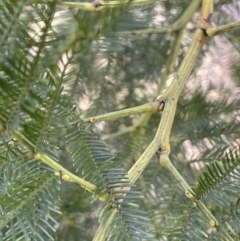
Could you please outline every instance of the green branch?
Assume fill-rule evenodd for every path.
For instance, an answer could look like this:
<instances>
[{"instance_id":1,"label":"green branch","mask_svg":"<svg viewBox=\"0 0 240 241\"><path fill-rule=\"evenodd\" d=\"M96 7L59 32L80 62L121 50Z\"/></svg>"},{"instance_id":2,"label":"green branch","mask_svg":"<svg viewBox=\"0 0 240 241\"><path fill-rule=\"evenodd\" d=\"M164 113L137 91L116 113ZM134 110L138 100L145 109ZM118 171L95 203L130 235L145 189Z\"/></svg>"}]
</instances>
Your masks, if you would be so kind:
<instances>
[{"instance_id":1,"label":"green branch","mask_svg":"<svg viewBox=\"0 0 240 241\"><path fill-rule=\"evenodd\" d=\"M101 139L104 141L116 138L123 135L127 134L134 131L138 128L142 126L146 126L146 125L149 120L151 116L151 113L146 113L148 114L142 115L142 116L136 123L130 126L125 128L125 129L119 131L103 137Z\"/></svg>"},{"instance_id":2,"label":"green branch","mask_svg":"<svg viewBox=\"0 0 240 241\"><path fill-rule=\"evenodd\" d=\"M157 152L159 163L172 173L176 180L184 187L185 193L188 198L193 199L210 221L210 225L214 227L219 226L219 222L216 219L200 200L195 200L194 197L195 195L193 191L176 169L172 164L168 156L170 152L169 138L171 131L173 121L176 110L177 102L181 92L194 66L202 48L207 39L205 32L211 25L211 18L213 11L213 0L203 0L199 24L197 29L191 46L180 67L172 84L166 92L157 98L162 99L165 103L162 118L160 122L158 131L154 139L160 144ZM146 166L147 158L144 158L141 163L135 163L137 168L140 164ZM134 172L135 176L131 175L135 178L139 175L139 169L138 173ZM156 147L156 143L152 148Z\"/></svg>"},{"instance_id":3,"label":"green branch","mask_svg":"<svg viewBox=\"0 0 240 241\"><path fill-rule=\"evenodd\" d=\"M99 226L99 227L94 237L93 241L105 241L106 239L106 229L108 228L117 212L117 211L115 208L113 211L104 224L104 225Z\"/></svg>"},{"instance_id":4,"label":"green branch","mask_svg":"<svg viewBox=\"0 0 240 241\"><path fill-rule=\"evenodd\" d=\"M98 11L107 8L111 8L120 7L126 5L134 5L145 4L153 2L155 2L158 0L136 0L128 1L130 0L114 1L108 1L96 0L92 3L84 2L78 3L80 2L59 2L59 5L64 6L76 8L87 11Z\"/></svg>"},{"instance_id":5,"label":"green branch","mask_svg":"<svg viewBox=\"0 0 240 241\"><path fill-rule=\"evenodd\" d=\"M191 19L193 15L199 8L200 4L203 1L201 0L192 0L181 16L176 20L172 26L172 29L175 31L179 30L187 25Z\"/></svg>"},{"instance_id":6,"label":"green branch","mask_svg":"<svg viewBox=\"0 0 240 241\"><path fill-rule=\"evenodd\" d=\"M177 35L174 42L171 47L171 52L167 59L166 64L165 71L163 75L163 79L165 77L166 81L170 74L174 72L175 63L179 53L180 48L182 44L182 39L185 28L185 26L183 26L177 33ZM159 94L159 93L160 92L156 93Z\"/></svg>"},{"instance_id":7,"label":"green branch","mask_svg":"<svg viewBox=\"0 0 240 241\"><path fill-rule=\"evenodd\" d=\"M162 107L161 100L157 100L154 102L146 103L146 104L139 106L131 108L121 110L104 114L92 117L82 119L82 122L85 123L94 123L102 121L107 121L132 115L140 114L148 112L153 113L154 113L158 112L162 110Z\"/></svg>"},{"instance_id":8,"label":"green branch","mask_svg":"<svg viewBox=\"0 0 240 241\"><path fill-rule=\"evenodd\" d=\"M149 162L153 155L157 152L158 148L160 148L168 153L170 152L169 138L175 114L178 99L181 92L196 62L202 48L207 38L203 30L199 28L196 31L195 36L190 47L188 52L183 61L174 79L172 84L165 93L157 98L165 103L162 116L156 135L151 143L142 155L132 167L129 171L129 179L134 183L138 178Z\"/></svg>"},{"instance_id":9,"label":"green branch","mask_svg":"<svg viewBox=\"0 0 240 241\"><path fill-rule=\"evenodd\" d=\"M40 160L50 167L56 171L56 175L60 176L63 180L67 182L71 182L75 183L79 185L85 189L91 192L93 192L96 188L96 186L81 178L73 174L69 171L56 162L51 158L45 154L37 153L33 156L36 160Z\"/></svg>"},{"instance_id":10,"label":"green branch","mask_svg":"<svg viewBox=\"0 0 240 241\"><path fill-rule=\"evenodd\" d=\"M220 34L236 29L240 28L240 21L236 21L238 22L233 22L229 24L224 25L217 27L208 28L206 31L206 32L209 37L213 37L219 34Z\"/></svg>"},{"instance_id":11,"label":"green branch","mask_svg":"<svg viewBox=\"0 0 240 241\"><path fill-rule=\"evenodd\" d=\"M154 2L159 2L159 0L132 0L112 1L108 1L96 0L91 3L87 2L58 2L58 5L63 6L80 9L86 11L97 11L102 10L106 8L111 8L120 7L126 5L135 5L146 4ZM30 3L33 4L44 4L49 3L52 1L50 0L43 0L45 1L37 0L30 0ZM167 1L165 0L160 0L163 1Z\"/></svg>"},{"instance_id":12,"label":"green branch","mask_svg":"<svg viewBox=\"0 0 240 241\"><path fill-rule=\"evenodd\" d=\"M169 34L177 31L181 29L186 26L187 23L189 22L193 15L199 7L201 0L193 0L188 6L182 14L172 25L168 27L158 28L149 28L141 30L124 31L118 32L117 31L116 35L133 35L152 34L156 34L165 33Z\"/></svg>"},{"instance_id":13,"label":"green branch","mask_svg":"<svg viewBox=\"0 0 240 241\"><path fill-rule=\"evenodd\" d=\"M96 186L89 182L75 175L66 169L56 162L51 158L45 154L41 153L37 153L33 156L36 160L40 160L50 167L54 170L56 171L55 174L61 177L64 181L68 182L72 182L77 184L79 185L88 191L93 192L96 188ZM17 141L22 144L27 148L33 153L34 153L34 149L35 147L33 143L29 141L26 137L19 132L15 131L11 131L11 135L14 140ZM104 196L99 199L103 201L104 201L105 197Z\"/></svg>"},{"instance_id":14,"label":"green branch","mask_svg":"<svg viewBox=\"0 0 240 241\"><path fill-rule=\"evenodd\" d=\"M195 199L195 194L194 192L177 170L171 162L169 158L167 153L163 151L159 151L158 154L158 159L159 163L169 171L175 178L180 184L183 188L186 196L194 201L199 207L206 216L208 218L209 222L212 227L218 226L220 225L218 221L216 219L206 207L200 200Z\"/></svg>"},{"instance_id":15,"label":"green branch","mask_svg":"<svg viewBox=\"0 0 240 241\"><path fill-rule=\"evenodd\" d=\"M164 95L157 98L161 103L165 103L163 110L163 114L155 137L151 143L142 155L128 172L128 176L131 183L134 183L138 178L160 146L170 152L169 137L175 113L178 98L184 85L188 78L193 68L202 47L206 39L206 37L202 30L197 30L192 44L184 60L172 85L164 94ZM105 227L100 226L94 239L104 241L105 239ZM186 190L186 194L191 195L191 189L185 181L181 176L177 178L183 183ZM172 52L174 57L169 59L169 65L173 67L173 62L175 62L176 52ZM114 211L111 216L108 218L107 222L110 223L115 214ZM209 220L218 222L212 216ZM181 39L183 34L181 31L178 38ZM178 42L176 49L180 48L180 43ZM166 104L170 99L171 101L166 105ZM168 76L167 71L165 76ZM208 211L206 215L210 216L209 215Z\"/></svg>"},{"instance_id":16,"label":"green branch","mask_svg":"<svg viewBox=\"0 0 240 241\"><path fill-rule=\"evenodd\" d=\"M171 162L167 153L163 151L161 151L157 152L157 154L159 163L169 171L175 178L178 181L185 191L185 193L187 197L192 199L193 198L196 196L193 191L180 174L177 170L173 165Z\"/></svg>"},{"instance_id":17,"label":"green branch","mask_svg":"<svg viewBox=\"0 0 240 241\"><path fill-rule=\"evenodd\" d=\"M176 35L175 41L173 42L170 54L168 56L164 72L161 77L161 84L158 85L155 96L159 93L162 88L163 84L165 84L166 80L167 80L169 75L174 71L174 67L176 59L178 55L179 50L181 46L182 39L185 26L177 32ZM146 125L150 119L152 114L155 112L151 111L149 112L148 112L144 115L142 117L137 123L126 128L125 129L109 135L102 138L102 140L106 141L107 140L119 137L119 136L127 134L127 133L135 131L138 127Z\"/></svg>"},{"instance_id":18,"label":"green branch","mask_svg":"<svg viewBox=\"0 0 240 241\"><path fill-rule=\"evenodd\" d=\"M213 3L211 0L203 0L203 2L198 29L197 29L193 40L188 52L183 61L180 67L172 84L166 92L162 95L157 98L157 99L162 101L159 103L164 103L163 114L155 137L151 143L139 159L128 172L129 180L130 178L131 183L134 183L143 171L154 154L158 150L161 155L159 155L160 163L166 167L174 176L181 184L184 188L186 195L190 198L194 198L194 194L192 190L186 182L178 172L169 160L168 155L170 151L169 138L175 114L178 99L183 88L196 62L201 50L203 46L206 41L207 37L204 30L209 26L207 21L210 15L211 16L213 11L212 7ZM200 200L195 200L197 205L198 205L208 218L210 221L210 225L214 227L219 225L218 221L214 217ZM94 240L105 240L105 228L100 226ZM110 223L115 213L111 213L113 214L108 218L107 222Z\"/></svg>"}]
</instances>

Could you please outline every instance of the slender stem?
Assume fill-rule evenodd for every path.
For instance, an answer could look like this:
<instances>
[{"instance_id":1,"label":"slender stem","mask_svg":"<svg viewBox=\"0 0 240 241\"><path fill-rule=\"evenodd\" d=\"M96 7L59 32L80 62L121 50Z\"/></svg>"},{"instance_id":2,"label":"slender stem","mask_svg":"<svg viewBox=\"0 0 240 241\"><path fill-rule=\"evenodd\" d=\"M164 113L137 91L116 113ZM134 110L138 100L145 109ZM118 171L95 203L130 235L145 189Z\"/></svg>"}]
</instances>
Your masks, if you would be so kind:
<instances>
[{"instance_id":1,"label":"slender stem","mask_svg":"<svg viewBox=\"0 0 240 241\"><path fill-rule=\"evenodd\" d=\"M138 174L141 169L140 175L143 170L144 170L152 156L155 154L158 147L158 142L154 139L138 160L137 163L139 163L138 167L137 165L137 169L132 167L129 171L128 174L129 179L134 183L137 179L139 176ZM175 61L177 57L177 54L179 50L181 45L181 40L183 35L184 25L183 29L180 30L178 35L176 39L173 44L173 48L171 53L168 58L165 71L162 78L162 82L163 81L168 78L167 77L173 70L173 68ZM145 123L150 119L151 115L151 113L147 113L140 122L136 125L132 126L121 132L116 133L116 135L111 135L111 138L121 135L125 134L136 129L139 126Z\"/></svg>"},{"instance_id":2,"label":"slender stem","mask_svg":"<svg viewBox=\"0 0 240 241\"><path fill-rule=\"evenodd\" d=\"M150 118L152 113L148 113L144 115L142 115L142 116L137 123L134 124L124 129L112 134L102 137L101 139L104 141L108 140L113 139L126 134L134 131L139 127L144 126L146 126Z\"/></svg>"},{"instance_id":3,"label":"slender stem","mask_svg":"<svg viewBox=\"0 0 240 241\"><path fill-rule=\"evenodd\" d=\"M149 28L141 30L123 31L115 33L118 35L135 35L150 34L154 34L165 33L169 34L173 32L177 31L183 28L189 22L193 15L199 7L201 0L192 0L191 2L182 14L172 25L168 27L156 28Z\"/></svg>"},{"instance_id":4,"label":"slender stem","mask_svg":"<svg viewBox=\"0 0 240 241\"><path fill-rule=\"evenodd\" d=\"M162 101L158 100L154 102L147 103L143 105L131 108L121 110L104 114L92 117L82 119L83 123L88 123L88 122L92 123L101 122L99 121L113 120L119 118L128 116L133 115L140 114L148 112L155 113L161 111L161 102Z\"/></svg>"},{"instance_id":5,"label":"slender stem","mask_svg":"<svg viewBox=\"0 0 240 241\"><path fill-rule=\"evenodd\" d=\"M51 158L45 154L37 153L33 156L36 160L40 160L49 166L56 171L56 175L60 175L64 181L71 182L78 184L85 189L91 192L93 192L96 188L96 186L81 178L73 174L69 171L56 162Z\"/></svg>"},{"instance_id":6,"label":"slender stem","mask_svg":"<svg viewBox=\"0 0 240 241\"><path fill-rule=\"evenodd\" d=\"M153 155L157 152L158 148L160 148L168 153L170 152L169 138L175 114L177 102L180 94L196 62L202 48L207 38L207 37L202 29L197 29L193 40L188 52L183 61L174 79L172 84L163 95L159 96L157 99L164 101L165 103L161 120L157 131L155 136L153 140L145 151L137 161L128 172L129 178L131 182L135 182L138 178L149 162Z\"/></svg>"},{"instance_id":7,"label":"slender stem","mask_svg":"<svg viewBox=\"0 0 240 241\"><path fill-rule=\"evenodd\" d=\"M196 202L199 207L208 219L210 224L212 227L216 227L220 226L220 223L218 221L207 208L201 200L197 200Z\"/></svg>"},{"instance_id":8,"label":"slender stem","mask_svg":"<svg viewBox=\"0 0 240 241\"><path fill-rule=\"evenodd\" d=\"M164 72L161 77L161 84L158 85L155 96L160 92L163 87L163 83L165 83L168 77L174 70L174 66L179 50L181 46L183 34L185 27L185 26L180 30L178 31L175 40L172 45L171 52L168 56L166 63L165 71ZM102 138L104 141L119 137L120 136L127 134L127 133L135 131L138 127L146 125L150 119L152 114L153 113L149 112L142 116L142 117L137 123L133 125L128 127L125 129Z\"/></svg>"},{"instance_id":9,"label":"slender stem","mask_svg":"<svg viewBox=\"0 0 240 241\"><path fill-rule=\"evenodd\" d=\"M107 8L111 8L120 7L126 5L136 5L149 3L153 2L155 2L158 0L134 0L130 1L126 0L118 1L109 1L95 0L95 1L91 3L85 2L59 2L58 4L62 6L64 6L76 8L87 11L98 11Z\"/></svg>"},{"instance_id":10,"label":"slender stem","mask_svg":"<svg viewBox=\"0 0 240 241\"><path fill-rule=\"evenodd\" d=\"M107 233L106 232L106 228L109 226L117 212L117 211L115 208L107 220L104 224L105 225L100 225L94 237L93 241L104 241L106 238Z\"/></svg>"},{"instance_id":11,"label":"slender stem","mask_svg":"<svg viewBox=\"0 0 240 241\"><path fill-rule=\"evenodd\" d=\"M113 34L116 36L129 35L134 35L132 36L136 35L151 34L162 34L160 33L169 34L173 32L173 31L171 27L164 27L160 28L150 28L138 30L123 31L119 31Z\"/></svg>"},{"instance_id":12,"label":"slender stem","mask_svg":"<svg viewBox=\"0 0 240 241\"><path fill-rule=\"evenodd\" d=\"M128 172L128 176L132 184L133 183L139 178L139 177L148 164L152 157L156 152L156 151L158 148L158 144L155 140L155 137L152 142L151 142L147 148L136 162L131 168Z\"/></svg>"},{"instance_id":13,"label":"slender stem","mask_svg":"<svg viewBox=\"0 0 240 241\"><path fill-rule=\"evenodd\" d=\"M187 25L191 19L193 15L199 8L200 4L203 1L201 0L192 0L188 6L185 10L180 17L180 18L177 19L172 26L172 28L174 31L179 30Z\"/></svg>"},{"instance_id":14,"label":"slender stem","mask_svg":"<svg viewBox=\"0 0 240 241\"><path fill-rule=\"evenodd\" d=\"M202 6L201 10L200 17L198 25L201 29L207 30L207 29L212 27L211 23L211 19L213 14L213 8L214 0L203 0L202 2Z\"/></svg>"},{"instance_id":15,"label":"slender stem","mask_svg":"<svg viewBox=\"0 0 240 241\"><path fill-rule=\"evenodd\" d=\"M209 37L213 37L219 34L221 34L225 32L239 28L240 28L240 21L236 21L238 22L233 22L229 24L224 25L217 27L208 28L206 32Z\"/></svg>"},{"instance_id":16,"label":"slender stem","mask_svg":"<svg viewBox=\"0 0 240 241\"><path fill-rule=\"evenodd\" d=\"M158 149L159 147L166 153L167 153L165 157L169 158L167 154L170 152L169 137L176 109L177 102L180 94L184 85L188 78L196 62L197 58L200 53L201 49L207 38L202 28L201 22L204 17L209 16L209 8L204 6L208 3L208 0L203 0L203 3L201 17L199 27L196 31L192 44L189 49L188 53L184 59L174 80L173 83L167 91L161 96L156 99L166 102L163 111L163 115L160 122L157 132L154 139L142 155L129 171L128 174L131 183L134 183L138 178L149 162L151 158ZM177 179L181 181L180 183L185 187L186 193L190 198L194 197L191 189L185 181L177 171L174 166L170 166L167 162L163 165L167 165L170 170L174 170L175 176L177 172ZM105 238L104 232L105 228L101 226L98 230L97 234L94 239L103 241ZM217 221L211 214L207 209L204 209L212 222L217 223ZM108 218L108 223L112 220L114 213ZM200 207L204 206L200 201Z\"/></svg>"},{"instance_id":17,"label":"slender stem","mask_svg":"<svg viewBox=\"0 0 240 241\"><path fill-rule=\"evenodd\" d=\"M159 163L169 171L177 180L183 188L184 188L185 192L189 198L194 198L194 194L191 188L186 182L177 170L173 165L170 160L167 153L165 152L160 152L158 155L158 159Z\"/></svg>"},{"instance_id":18,"label":"slender stem","mask_svg":"<svg viewBox=\"0 0 240 241\"><path fill-rule=\"evenodd\" d=\"M169 88L164 94L156 98L161 100L164 95L164 99L174 101L176 102L182 90L192 71L192 70L196 63L198 57L204 44L206 41L207 37L204 32L203 30L198 28L196 32L191 45L181 65L180 66L178 71L174 79L172 84Z\"/></svg>"},{"instance_id":19,"label":"slender stem","mask_svg":"<svg viewBox=\"0 0 240 241\"><path fill-rule=\"evenodd\" d=\"M134 0L128 1L130 0L113 1L102 1L100 0L100 4L104 6L115 7L121 6L125 4L134 5L145 4L153 2L160 1L158 0ZM165 1L167 0L159 0L161 1Z\"/></svg>"},{"instance_id":20,"label":"slender stem","mask_svg":"<svg viewBox=\"0 0 240 241\"><path fill-rule=\"evenodd\" d=\"M179 50L182 44L182 39L185 28L185 26L183 26L177 33L177 35L174 42L171 47L171 52L169 56L168 57L166 64L166 69L164 73L166 76L167 77L172 73L174 72L175 63L178 55L179 54ZM159 94L159 93L160 92L156 93Z\"/></svg>"},{"instance_id":21,"label":"slender stem","mask_svg":"<svg viewBox=\"0 0 240 241\"><path fill-rule=\"evenodd\" d=\"M219 226L219 222L217 220L206 207L202 202L201 200L195 200L194 197L195 195L193 191L189 185L188 185L184 179L171 162L166 152L159 152L158 155L158 159L160 164L168 170L175 178L178 181L185 191L186 196L196 202L199 207L209 220L212 227L213 226Z\"/></svg>"},{"instance_id":22,"label":"slender stem","mask_svg":"<svg viewBox=\"0 0 240 241\"><path fill-rule=\"evenodd\" d=\"M91 192L93 192L96 188L96 186L89 182L75 175L66 169L56 162L50 157L45 154L41 153L37 153L33 156L36 160L40 160L50 167L57 172L54 174L61 176L61 177L64 181L76 183L85 189ZM11 131L11 134L12 138L22 144L32 152L34 152L34 148L35 148L34 144L29 141L24 135L17 131ZM103 196L99 198L101 199L99 200L104 201L107 197Z\"/></svg>"}]
</instances>

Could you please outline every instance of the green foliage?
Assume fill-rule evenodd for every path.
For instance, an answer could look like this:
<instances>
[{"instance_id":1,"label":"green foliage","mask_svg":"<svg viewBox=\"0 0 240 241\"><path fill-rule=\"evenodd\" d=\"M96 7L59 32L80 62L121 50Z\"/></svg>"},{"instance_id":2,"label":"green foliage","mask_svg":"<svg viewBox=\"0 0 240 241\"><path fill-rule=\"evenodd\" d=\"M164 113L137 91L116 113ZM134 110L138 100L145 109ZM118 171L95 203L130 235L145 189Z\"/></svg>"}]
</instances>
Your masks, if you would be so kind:
<instances>
[{"instance_id":1,"label":"green foliage","mask_svg":"<svg viewBox=\"0 0 240 241\"><path fill-rule=\"evenodd\" d=\"M129 182L127 175L122 168L116 166L113 160L114 156L110 153L106 144L98 140L96 136L80 127L79 129L74 128L66 137L67 146L69 147L69 153L71 154L73 161L77 167L76 171L81 170L83 177L96 185L97 189L95 194L99 197L106 195L109 195L106 200L106 204L104 206L100 216L100 225L104 227L106 226L106 234L108 238L107 240L113 240L109 238L115 237L114 240L138 240L140 239L153 240L153 236L144 231L144 228L151 226L146 217L143 216L144 212L136 209L136 205L134 204L140 196L140 192L133 189L134 185ZM108 219L112 214L114 209L117 210L111 223L112 226L106 224Z\"/></svg>"},{"instance_id":2,"label":"green foliage","mask_svg":"<svg viewBox=\"0 0 240 241\"><path fill-rule=\"evenodd\" d=\"M0 221L1 233L0 240L70 240L92 241L97 230L104 230L106 240L239 240L239 207L240 203L239 146L239 100L239 30L218 37L208 42L199 62L179 100L170 140L171 150L170 159L189 185L193 187L195 195L193 200L188 199L177 180L161 167L154 156L135 184L131 183L126 175L128 171L147 147L155 135L161 117L159 113L128 117L109 122L104 122L91 126L82 123L82 118L132 107L154 100L169 83L166 80L167 59L171 54L177 33L143 33L145 30L167 27L174 23L188 6L190 1L176 1L150 2L145 4L131 5L131 1L116 8L105 8L100 11L87 11L62 6L60 0L48 1L9 1L5 0L0 3L0 178ZM218 51L218 39L230 47L224 58L230 59L227 65L222 64L221 68L229 72L229 86L211 80L210 71L214 64L207 69L201 67L203 58L211 51L212 46L216 45L214 51ZM63 172L52 168L35 157L39 153L44 154L74 174L96 186L91 195L78 185L62 181ZM238 1L218 1L213 19L219 25L233 21L235 16L240 14ZM189 44L196 21L196 17L192 17L186 30L174 67L174 72L178 68ZM219 223L211 223L199 207L198 201L203 202ZM138 34L138 30L144 31Z\"/></svg>"}]
</instances>

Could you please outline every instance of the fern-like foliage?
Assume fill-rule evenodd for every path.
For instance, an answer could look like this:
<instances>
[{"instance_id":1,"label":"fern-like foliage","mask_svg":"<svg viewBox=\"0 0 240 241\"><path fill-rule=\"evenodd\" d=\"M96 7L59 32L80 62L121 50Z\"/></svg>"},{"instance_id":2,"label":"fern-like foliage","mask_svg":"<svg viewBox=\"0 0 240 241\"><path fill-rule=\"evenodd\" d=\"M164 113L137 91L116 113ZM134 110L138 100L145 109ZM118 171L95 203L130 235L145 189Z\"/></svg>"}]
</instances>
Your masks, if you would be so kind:
<instances>
[{"instance_id":1,"label":"fern-like foliage","mask_svg":"<svg viewBox=\"0 0 240 241\"><path fill-rule=\"evenodd\" d=\"M240 236L239 233L240 216L239 213L239 197L236 201L232 201L228 207L224 210L219 211L222 213L221 222L221 227L216 231L219 231L214 233L207 239L210 240L218 240L228 237L229 239L238 240Z\"/></svg>"},{"instance_id":2,"label":"fern-like foliage","mask_svg":"<svg viewBox=\"0 0 240 241\"><path fill-rule=\"evenodd\" d=\"M59 180L50 169L43 165L28 157L28 153L22 150L17 143L13 143L5 143L7 148L9 145L16 146L14 150L10 147L11 151L7 151L7 157L5 152L1 154L1 199L0 203L1 207L1 218L0 225L3 230L3 240L41 240L52 239L52 234L54 231L54 226L57 223L52 216L52 212L59 213L58 205L60 184ZM17 157L18 160L13 162L13 157Z\"/></svg>"},{"instance_id":3,"label":"fern-like foliage","mask_svg":"<svg viewBox=\"0 0 240 241\"><path fill-rule=\"evenodd\" d=\"M206 171L205 171L199 176L198 181L196 188L194 188L194 190L196 194L196 198L200 198L210 191L213 188L223 181L226 178L230 178L230 179L234 178L234 182L238 182L238 170L237 170L239 163L238 152L233 155L232 150L230 153L226 154L226 157L219 162L215 162L208 166L206 166ZM231 193L231 189L229 187L229 193ZM225 198L228 198L232 199L229 196ZM217 199L213 201L217 202Z\"/></svg>"},{"instance_id":4,"label":"fern-like foliage","mask_svg":"<svg viewBox=\"0 0 240 241\"><path fill-rule=\"evenodd\" d=\"M95 184L97 188L95 195L100 196L106 196L106 204L101 212L100 227L106 227L106 232L107 240L139 240L143 239L148 240L153 240L154 236L143 230L152 226L144 215L145 213L137 209L136 208L136 200L140 197L140 193L134 189L134 185L130 183L125 172L122 167L117 167L113 160L114 156L110 153L106 144L98 140L94 134L80 127L78 128L73 128L66 137L67 146L69 146L69 151L78 170L82 170L83 177ZM113 228L108 225L108 218L112 215L114 216L110 223L116 228ZM138 227L136 229L136 223Z\"/></svg>"},{"instance_id":5,"label":"fern-like foliage","mask_svg":"<svg viewBox=\"0 0 240 241\"><path fill-rule=\"evenodd\" d=\"M1 240L49 240L90 241L100 232L105 233L101 240L239 240L239 104L239 29L207 42L200 60L179 100L170 140L171 150L170 159L189 185L193 187L194 199L189 200L177 181L153 158L135 184L131 184L126 174L154 137L161 117L159 113L142 116L128 117L109 122L102 122L91 127L81 122L83 118L144 104L155 99L169 83L165 77L177 69L192 39L193 28L197 23L194 12L185 30L177 58L169 71L167 58L171 56L178 33L173 31L171 25L175 23L189 6L190 1L152 1L132 5L132 0L111 8L107 7L97 11L87 11L73 7L66 7L61 0L46 1L32 0L3 0L0 4L0 207ZM225 1L221 0L216 3L212 21L217 25L226 24L239 19L240 8L237 0ZM95 186L92 194L85 193L79 185L60 181L63 176L61 170L54 169L35 157L41 153L55 163ZM203 203L218 223L211 222L200 207L199 202ZM212 57L211 64L206 64L209 52ZM99 6L104 3L112 4L116 1L100 1ZM96 9L99 1L94 1ZM217 72L214 63L218 66ZM225 70L219 75L220 70Z\"/></svg>"},{"instance_id":6,"label":"fern-like foliage","mask_svg":"<svg viewBox=\"0 0 240 241\"><path fill-rule=\"evenodd\" d=\"M56 223L53 211L58 214L59 190L59 179L49 167L33 159L33 154L38 152L47 154L53 161L58 161L58 138L66 133L65 127L75 126L78 121L72 120L72 116L76 117L71 99L66 95L62 95L64 83L67 90L85 71L78 71L78 64L81 54L100 33L102 29L110 26L121 12L121 8L114 10L106 10L103 17L99 14L85 13L80 11L60 9L57 0L47 4L30 4L24 1L14 1L10 5L6 0L1 6L3 17L1 21L2 38L1 42L2 50L0 58L1 66L0 84L1 94L0 116L2 136L1 143L1 181L1 229L3 227L2 240L39 240L54 239L52 232ZM67 132L67 146L75 164L78 164L83 176L96 185L96 195L99 197L107 195L106 204L102 211L101 226L113 211L117 211L112 223L116 226L120 225L122 229L113 229L109 227L107 234L109 240L117 235L118 240L137 240L141 238L152 240L153 236L143 231L150 224L141 211L134 208L134 204L140 193L134 190L122 168L115 167L112 163L113 156L109 151L104 143L96 139L95 135L80 128L69 128ZM68 20L68 26L61 27L60 16ZM136 229L134 223L141 225ZM96 21L102 22L96 25Z\"/></svg>"}]
</instances>

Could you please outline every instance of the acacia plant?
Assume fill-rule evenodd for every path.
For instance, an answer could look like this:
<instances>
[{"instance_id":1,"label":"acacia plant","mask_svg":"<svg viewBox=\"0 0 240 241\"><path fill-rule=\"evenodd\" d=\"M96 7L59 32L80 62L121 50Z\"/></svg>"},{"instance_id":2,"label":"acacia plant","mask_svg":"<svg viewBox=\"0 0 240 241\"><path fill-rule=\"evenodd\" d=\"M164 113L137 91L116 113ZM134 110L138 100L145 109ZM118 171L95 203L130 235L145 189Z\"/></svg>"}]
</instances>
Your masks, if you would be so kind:
<instances>
[{"instance_id":1,"label":"acacia plant","mask_svg":"<svg viewBox=\"0 0 240 241\"><path fill-rule=\"evenodd\" d=\"M1 50L0 61L0 156L1 178L0 189L1 235L0 240L92 240L96 241L113 240L240 240L240 160L239 156L240 110L239 27L240 6L238 1L189 0L177 1L134 0L106 1L98 0L94 2L51 0L1 0L0 39ZM216 76L219 71L225 76Z\"/></svg>"}]
</instances>

